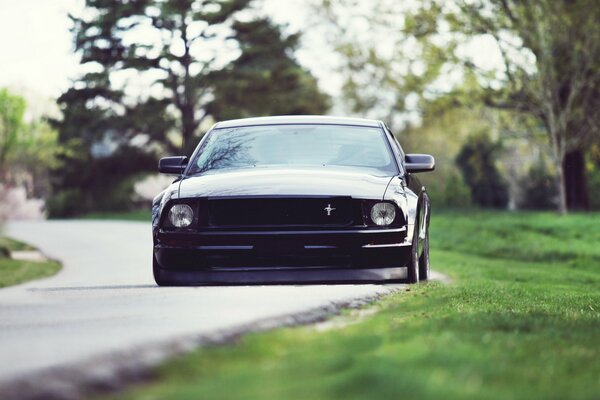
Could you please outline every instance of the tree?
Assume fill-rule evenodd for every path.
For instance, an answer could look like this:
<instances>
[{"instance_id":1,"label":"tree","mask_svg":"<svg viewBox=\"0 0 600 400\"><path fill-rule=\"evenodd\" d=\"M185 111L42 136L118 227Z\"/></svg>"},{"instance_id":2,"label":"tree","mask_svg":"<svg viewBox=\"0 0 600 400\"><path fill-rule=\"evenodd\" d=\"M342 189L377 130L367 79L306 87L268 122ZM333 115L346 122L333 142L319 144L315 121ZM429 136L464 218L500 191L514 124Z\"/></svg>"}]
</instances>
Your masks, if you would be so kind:
<instances>
[{"instance_id":1,"label":"tree","mask_svg":"<svg viewBox=\"0 0 600 400\"><path fill-rule=\"evenodd\" d=\"M504 209L507 207L509 198L507 184L502 178L495 164L499 148L497 144L492 142L488 134L484 132L473 135L465 144L457 156L456 162L462 173L464 180L471 189L472 203L479 206L489 208L499 208Z\"/></svg>"},{"instance_id":2,"label":"tree","mask_svg":"<svg viewBox=\"0 0 600 400\"><path fill-rule=\"evenodd\" d=\"M48 182L49 169L57 166L59 149L57 145L57 134L43 117L32 115L29 122L25 120L25 113L27 109L27 104L24 98L10 92L6 89L0 89L0 184L8 184L3 189L19 187L29 197L46 197L50 190Z\"/></svg>"},{"instance_id":3,"label":"tree","mask_svg":"<svg viewBox=\"0 0 600 400\"><path fill-rule=\"evenodd\" d=\"M600 104L600 46L596 39L600 34L600 28L597 23L600 16L600 8L594 0L542 0L534 2L523 2L511 0L458 1L459 11L445 14L445 20L451 22L454 31L474 37L488 35L494 39L502 56L504 71L502 78L488 79L484 87L484 101L491 106L510 109L536 116L543 123L551 144L558 177L560 212L566 212L568 208L587 208L587 192L585 186L583 151L590 141L597 138L600 114L597 110ZM518 54L533 56L533 64L518 61Z\"/></svg>"},{"instance_id":4,"label":"tree","mask_svg":"<svg viewBox=\"0 0 600 400\"><path fill-rule=\"evenodd\" d=\"M262 18L247 22L236 21L233 25L234 36L239 45L242 54L223 69L212 74L214 99L208 104L206 111L217 120L269 115L322 114L329 108L329 98L319 90L316 80L309 72L302 68L294 58L293 53L298 46L299 34L293 34L285 36L279 26L275 25L267 18Z\"/></svg>"},{"instance_id":5,"label":"tree","mask_svg":"<svg viewBox=\"0 0 600 400\"><path fill-rule=\"evenodd\" d=\"M64 118L53 122L60 132L60 142L67 150L62 156L63 166L53 174L56 193L51 204L54 215L64 215L104 209L124 208L127 203L126 191L131 188L132 176L154 170L158 154L167 152L190 154L202 132L200 125L206 117L223 118L281 113L324 112L328 100L317 88L315 79L297 64L293 56L298 35L284 35L282 29L267 19L257 17L249 6L251 0L133 0L126 2L98 0L86 0L86 12L72 18L75 49L81 56L81 61L86 71L58 100ZM236 19L239 11L246 11L244 22Z\"/></svg>"},{"instance_id":6,"label":"tree","mask_svg":"<svg viewBox=\"0 0 600 400\"><path fill-rule=\"evenodd\" d=\"M80 17L73 17L75 42L75 50L81 53L81 64L98 64L108 73L127 70L154 76L149 83L160 93L165 105L173 105L177 113L177 127L181 133L181 148L186 150L206 114L202 106L208 98L210 86L207 77L223 59L219 58L222 49L209 44L220 38L222 44L226 38L227 28L237 12L248 7L252 0L134 0L126 2L117 2L101 0L86 0L87 13Z\"/></svg>"},{"instance_id":7,"label":"tree","mask_svg":"<svg viewBox=\"0 0 600 400\"><path fill-rule=\"evenodd\" d=\"M371 82L385 82L391 76L400 75L394 109L401 111L411 93L426 99L455 90L458 74L474 75L480 87L461 98L480 101L491 107L517 112L536 118L544 128L552 148L552 154L557 173L561 212L566 212L569 205L573 208L586 207L585 182L582 153L590 142L598 139L600 115L597 111L600 99L600 45L596 39L600 36L600 8L594 0L544 0L534 1L500 0L428 0L413 4L402 4L380 0L374 17L382 26L390 19L396 18L396 24L388 23L388 27L397 37L391 61L368 47L351 47L349 61L371 60L369 67L376 72ZM474 46L491 48L498 53L501 63L497 68L483 68L473 61ZM349 3L341 0L327 3ZM471 51L464 51L471 45Z\"/></svg>"},{"instance_id":8,"label":"tree","mask_svg":"<svg viewBox=\"0 0 600 400\"><path fill-rule=\"evenodd\" d=\"M133 187L132 177L151 170L155 165L157 155L147 149L153 141L160 143L172 125L163 101L150 98L141 103L127 104L123 91L110 88L110 76L107 72L86 74L57 100L62 113L62 118L50 121L59 133L58 141L61 145L60 164L52 170L52 183L53 195L48 202L48 209L51 216L71 216L87 212L126 209L132 205L129 198ZM136 145L133 138L144 136L149 138L144 146Z\"/></svg>"},{"instance_id":9,"label":"tree","mask_svg":"<svg viewBox=\"0 0 600 400\"><path fill-rule=\"evenodd\" d=\"M518 184L524 188L520 202L519 207L523 209L532 209L536 210L551 209L555 209L556 205L556 185L554 185L553 178L549 172L544 159L540 157L535 164L531 166L527 174Z\"/></svg>"},{"instance_id":10,"label":"tree","mask_svg":"<svg viewBox=\"0 0 600 400\"><path fill-rule=\"evenodd\" d=\"M24 123L23 119L26 107L26 102L22 97L11 94L8 90L4 88L0 90L0 177L4 179L7 172L7 162L17 147L19 142L19 137L22 132L24 127Z\"/></svg>"}]
</instances>

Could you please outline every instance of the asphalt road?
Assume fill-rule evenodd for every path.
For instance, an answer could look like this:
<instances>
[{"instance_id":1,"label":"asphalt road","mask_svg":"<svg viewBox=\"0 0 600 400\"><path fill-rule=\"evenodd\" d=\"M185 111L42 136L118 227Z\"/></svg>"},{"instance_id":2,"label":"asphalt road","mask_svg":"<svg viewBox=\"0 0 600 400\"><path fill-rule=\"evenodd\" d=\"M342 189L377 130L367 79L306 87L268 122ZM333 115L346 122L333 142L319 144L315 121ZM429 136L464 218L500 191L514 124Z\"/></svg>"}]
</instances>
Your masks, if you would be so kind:
<instances>
[{"instance_id":1,"label":"asphalt road","mask_svg":"<svg viewBox=\"0 0 600 400\"><path fill-rule=\"evenodd\" d=\"M54 277L0 290L0 381L22 378L32 373L83 362L108 353L124 351L140 345L191 335L211 333L224 329L231 329L263 319L303 312L330 304L389 292L393 286L364 285L256 286L177 288L159 288L154 284L151 271L151 238L150 225L146 223L103 221L50 221L46 222L17 222L9 224L5 229L8 235L35 245L48 256L62 261L63 269Z\"/></svg>"}]
</instances>

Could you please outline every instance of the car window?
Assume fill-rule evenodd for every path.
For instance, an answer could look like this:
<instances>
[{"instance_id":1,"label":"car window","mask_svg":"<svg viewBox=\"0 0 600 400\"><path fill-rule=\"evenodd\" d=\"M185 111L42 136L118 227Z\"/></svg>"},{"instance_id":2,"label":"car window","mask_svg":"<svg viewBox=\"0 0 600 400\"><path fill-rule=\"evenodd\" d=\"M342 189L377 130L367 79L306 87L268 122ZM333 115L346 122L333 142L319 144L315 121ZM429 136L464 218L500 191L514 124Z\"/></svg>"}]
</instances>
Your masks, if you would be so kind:
<instances>
[{"instance_id":1,"label":"car window","mask_svg":"<svg viewBox=\"0 0 600 400\"><path fill-rule=\"evenodd\" d=\"M277 166L290 167L300 166L319 167L342 167L367 170L374 174L390 176L398 173L395 161L386 140L384 131L379 128L336 125L268 125L262 126L216 129L211 132L204 142L197 156L192 162L191 174L211 172L234 168L267 167Z\"/></svg>"}]
</instances>

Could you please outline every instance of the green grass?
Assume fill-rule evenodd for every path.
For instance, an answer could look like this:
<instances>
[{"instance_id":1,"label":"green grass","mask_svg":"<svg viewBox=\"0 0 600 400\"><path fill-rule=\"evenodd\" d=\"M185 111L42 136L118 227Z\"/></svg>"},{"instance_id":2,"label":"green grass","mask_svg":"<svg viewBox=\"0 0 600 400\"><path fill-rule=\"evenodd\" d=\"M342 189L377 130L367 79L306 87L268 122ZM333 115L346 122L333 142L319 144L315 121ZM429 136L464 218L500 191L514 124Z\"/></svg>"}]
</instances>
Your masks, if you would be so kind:
<instances>
[{"instance_id":1,"label":"green grass","mask_svg":"<svg viewBox=\"0 0 600 400\"><path fill-rule=\"evenodd\" d=\"M53 261L30 261L14 260L6 258L0 258L0 288L2 288L26 282L32 280L51 276L60 270L60 264Z\"/></svg>"},{"instance_id":2,"label":"green grass","mask_svg":"<svg viewBox=\"0 0 600 400\"><path fill-rule=\"evenodd\" d=\"M33 250L35 249L31 246L25 243L9 238L4 236L0 236L0 248L6 249L10 251L20 251Z\"/></svg>"},{"instance_id":3,"label":"green grass","mask_svg":"<svg viewBox=\"0 0 600 400\"><path fill-rule=\"evenodd\" d=\"M139 211L123 212L103 212L87 214L79 217L77 219L98 220L119 220L136 221L140 221L151 222L151 210L137 210Z\"/></svg>"},{"instance_id":4,"label":"green grass","mask_svg":"<svg viewBox=\"0 0 600 400\"><path fill-rule=\"evenodd\" d=\"M560 216L549 213L514 213L472 212L435 214L432 220L432 266L454 278L450 285L435 283L412 286L410 291L390 296L378 303L376 314L344 327L320 332L311 327L280 329L268 333L248 335L233 345L201 349L167 363L156 370L154 380L115 397L121 399L384 399L390 398L449 399L600 399L600 214ZM353 320L357 314L351 312L338 319Z\"/></svg>"},{"instance_id":5,"label":"green grass","mask_svg":"<svg viewBox=\"0 0 600 400\"><path fill-rule=\"evenodd\" d=\"M6 257L6 251L0 251L0 288L2 288L26 282L34 279L38 279L54 275L60 268L60 264L54 261L43 261L39 262L35 261L14 260ZM17 241L8 237L0 236L0 250L3 249L9 250L9 252L20 251L27 251L36 249L25 243Z\"/></svg>"}]
</instances>

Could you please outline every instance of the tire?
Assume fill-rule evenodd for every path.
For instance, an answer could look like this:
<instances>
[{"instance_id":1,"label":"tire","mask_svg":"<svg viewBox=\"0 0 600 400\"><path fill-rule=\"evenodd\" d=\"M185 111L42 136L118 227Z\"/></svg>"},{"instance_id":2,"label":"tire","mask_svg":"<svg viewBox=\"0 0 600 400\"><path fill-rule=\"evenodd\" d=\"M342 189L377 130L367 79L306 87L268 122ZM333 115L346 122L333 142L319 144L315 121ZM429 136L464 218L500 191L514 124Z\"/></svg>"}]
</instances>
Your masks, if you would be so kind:
<instances>
[{"instance_id":1,"label":"tire","mask_svg":"<svg viewBox=\"0 0 600 400\"><path fill-rule=\"evenodd\" d=\"M157 285L160 286L169 286L169 282L162 278L161 275L161 268L153 254L153 273L154 279Z\"/></svg>"},{"instance_id":2,"label":"tire","mask_svg":"<svg viewBox=\"0 0 600 400\"><path fill-rule=\"evenodd\" d=\"M418 245L418 231L416 228L413 237L411 249L411 255L409 260L407 264L407 283L417 283L419 280L419 268Z\"/></svg>"},{"instance_id":3,"label":"tire","mask_svg":"<svg viewBox=\"0 0 600 400\"><path fill-rule=\"evenodd\" d=\"M424 240L422 253L418 260L419 276L419 281L425 281L429 280L430 276L430 269L429 246L429 229L426 230L426 235Z\"/></svg>"}]
</instances>

